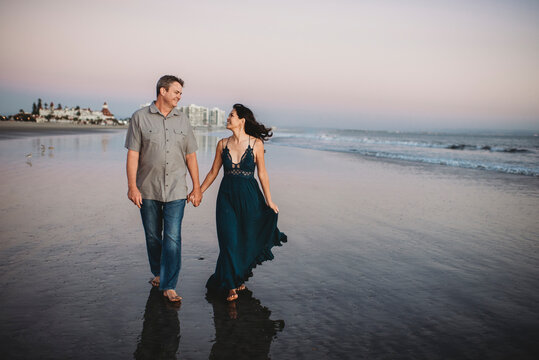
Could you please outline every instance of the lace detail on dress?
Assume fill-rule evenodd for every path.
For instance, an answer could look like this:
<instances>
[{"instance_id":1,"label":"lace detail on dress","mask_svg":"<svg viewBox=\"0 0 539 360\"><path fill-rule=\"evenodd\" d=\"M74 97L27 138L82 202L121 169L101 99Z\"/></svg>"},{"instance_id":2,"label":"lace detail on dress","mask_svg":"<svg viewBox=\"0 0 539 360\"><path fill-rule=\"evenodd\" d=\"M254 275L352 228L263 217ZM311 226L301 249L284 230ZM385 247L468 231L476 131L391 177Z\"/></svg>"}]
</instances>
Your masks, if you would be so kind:
<instances>
[{"instance_id":1,"label":"lace detail on dress","mask_svg":"<svg viewBox=\"0 0 539 360\"><path fill-rule=\"evenodd\" d=\"M253 171L247 171L237 168L232 168L234 169L229 169L224 171L224 174L227 175L231 175L249 177L253 177L254 173Z\"/></svg>"},{"instance_id":2,"label":"lace detail on dress","mask_svg":"<svg viewBox=\"0 0 539 360\"><path fill-rule=\"evenodd\" d=\"M237 176L245 178L253 178L254 176L255 165L253 149L249 143L238 163L233 163L232 157L228 148L228 144L225 145L222 152L222 157L224 172L224 176Z\"/></svg>"}]
</instances>

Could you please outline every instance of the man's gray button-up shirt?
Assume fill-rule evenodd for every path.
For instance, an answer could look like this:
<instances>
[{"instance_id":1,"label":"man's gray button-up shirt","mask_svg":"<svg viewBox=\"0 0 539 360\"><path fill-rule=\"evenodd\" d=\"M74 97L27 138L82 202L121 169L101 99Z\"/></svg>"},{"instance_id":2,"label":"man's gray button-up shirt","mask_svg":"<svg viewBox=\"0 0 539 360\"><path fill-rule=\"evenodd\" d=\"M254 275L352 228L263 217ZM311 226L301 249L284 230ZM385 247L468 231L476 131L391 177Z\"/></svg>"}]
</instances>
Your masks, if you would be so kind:
<instances>
[{"instance_id":1,"label":"man's gray button-up shirt","mask_svg":"<svg viewBox=\"0 0 539 360\"><path fill-rule=\"evenodd\" d=\"M139 158L136 183L141 193L143 199L155 200L167 202L186 198L188 190L186 179L187 169L185 156L195 152L198 148L191 125L186 115L175 108L166 117L159 111L154 102L149 106L142 108L134 113L131 118L126 137L125 145L127 149L139 152Z\"/></svg>"}]
</instances>

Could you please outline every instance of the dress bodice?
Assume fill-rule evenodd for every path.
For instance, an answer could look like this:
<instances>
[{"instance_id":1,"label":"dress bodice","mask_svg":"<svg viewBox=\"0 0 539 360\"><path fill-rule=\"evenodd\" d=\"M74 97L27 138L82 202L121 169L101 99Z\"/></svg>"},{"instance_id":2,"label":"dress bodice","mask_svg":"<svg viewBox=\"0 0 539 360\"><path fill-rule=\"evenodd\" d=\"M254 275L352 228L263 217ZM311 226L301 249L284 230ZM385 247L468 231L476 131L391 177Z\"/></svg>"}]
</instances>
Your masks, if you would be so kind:
<instances>
[{"instance_id":1,"label":"dress bodice","mask_svg":"<svg viewBox=\"0 0 539 360\"><path fill-rule=\"evenodd\" d=\"M227 143L223 149L222 154L222 159L224 171L224 176L238 176L246 178L253 178L254 176L255 165L253 149L250 144L249 144L241 158L239 163L234 163L230 154Z\"/></svg>"}]
</instances>

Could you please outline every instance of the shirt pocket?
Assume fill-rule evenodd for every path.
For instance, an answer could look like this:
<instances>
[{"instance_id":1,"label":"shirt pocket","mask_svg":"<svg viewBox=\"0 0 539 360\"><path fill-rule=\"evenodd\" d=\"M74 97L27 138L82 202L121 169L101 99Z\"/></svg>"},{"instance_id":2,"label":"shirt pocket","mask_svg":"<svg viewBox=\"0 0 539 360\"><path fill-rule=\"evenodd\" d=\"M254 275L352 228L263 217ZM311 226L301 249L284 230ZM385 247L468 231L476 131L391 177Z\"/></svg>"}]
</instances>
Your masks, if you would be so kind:
<instances>
[{"instance_id":1,"label":"shirt pocket","mask_svg":"<svg viewBox=\"0 0 539 360\"><path fill-rule=\"evenodd\" d=\"M180 129L174 129L174 134L176 143L183 149L185 147L186 143L186 134Z\"/></svg>"},{"instance_id":2,"label":"shirt pocket","mask_svg":"<svg viewBox=\"0 0 539 360\"><path fill-rule=\"evenodd\" d=\"M158 144L160 141L160 131L152 129L148 130L143 130L142 133L142 138L144 143L153 143Z\"/></svg>"}]
</instances>

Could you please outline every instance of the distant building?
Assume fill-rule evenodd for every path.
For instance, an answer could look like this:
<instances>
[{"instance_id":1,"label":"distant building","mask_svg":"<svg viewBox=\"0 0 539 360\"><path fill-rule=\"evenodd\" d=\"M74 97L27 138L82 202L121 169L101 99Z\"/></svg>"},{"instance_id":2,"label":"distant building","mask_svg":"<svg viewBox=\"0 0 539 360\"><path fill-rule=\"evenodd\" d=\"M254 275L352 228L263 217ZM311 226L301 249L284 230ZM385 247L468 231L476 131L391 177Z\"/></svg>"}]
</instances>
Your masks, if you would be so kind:
<instances>
[{"instance_id":1,"label":"distant building","mask_svg":"<svg viewBox=\"0 0 539 360\"><path fill-rule=\"evenodd\" d=\"M104 116L111 117L113 117L113 114L109 111L108 106L106 102L105 101L101 111L102 112Z\"/></svg>"},{"instance_id":2,"label":"distant building","mask_svg":"<svg viewBox=\"0 0 539 360\"><path fill-rule=\"evenodd\" d=\"M221 127L225 126L226 120L225 115L225 111L220 109L216 107L214 107L214 108L210 110L209 119L209 125L213 127Z\"/></svg>"},{"instance_id":3,"label":"distant building","mask_svg":"<svg viewBox=\"0 0 539 360\"><path fill-rule=\"evenodd\" d=\"M225 124L225 112L217 107L212 108L211 110L205 107L192 104L188 106L182 106L179 110L187 115L193 127L223 127Z\"/></svg>"},{"instance_id":4,"label":"distant building","mask_svg":"<svg viewBox=\"0 0 539 360\"><path fill-rule=\"evenodd\" d=\"M179 110L187 115L190 121L192 126L197 127L203 127L209 125L209 113L208 108L192 104L188 106L182 106Z\"/></svg>"},{"instance_id":5,"label":"distant building","mask_svg":"<svg viewBox=\"0 0 539 360\"><path fill-rule=\"evenodd\" d=\"M110 111L106 102L105 101L101 110L102 111L95 111L88 108L73 107L71 108L58 106L55 110L53 102L51 102L50 107L40 108L38 109L39 113L36 118L36 122L55 122L76 123L89 124L87 123L95 124L112 125L117 122L114 116Z\"/></svg>"},{"instance_id":6,"label":"distant building","mask_svg":"<svg viewBox=\"0 0 539 360\"><path fill-rule=\"evenodd\" d=\"M216 107L212 108L211 110L205 107L192 104L187 106L178 107L179 111L186 114L192 126L200 128L203 127L224 127L226 123L225 111L220 109ZM152 105L151 103L141 104L140 108Z\"/></svg>"}]
</instances>

